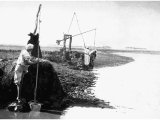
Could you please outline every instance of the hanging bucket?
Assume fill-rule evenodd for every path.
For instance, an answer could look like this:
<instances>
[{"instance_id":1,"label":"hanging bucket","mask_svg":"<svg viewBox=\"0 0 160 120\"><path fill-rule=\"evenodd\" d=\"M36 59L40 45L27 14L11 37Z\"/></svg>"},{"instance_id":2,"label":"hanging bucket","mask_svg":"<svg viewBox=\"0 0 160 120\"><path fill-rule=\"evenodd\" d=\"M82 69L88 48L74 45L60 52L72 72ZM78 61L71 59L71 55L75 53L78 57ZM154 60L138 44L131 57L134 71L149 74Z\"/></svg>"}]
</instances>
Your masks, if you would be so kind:
<instances>
[{"instance_id":1,"label":"hanging bucket","mask_svg":"<svg viewBox=\"0 0 160 120\"><path fill-rule=\"evenodd\" d=\"M43 104L34 102L29 102L30 109L33 111L40 111L41 109L41 105Z\"/></svg>"}]
</instances>

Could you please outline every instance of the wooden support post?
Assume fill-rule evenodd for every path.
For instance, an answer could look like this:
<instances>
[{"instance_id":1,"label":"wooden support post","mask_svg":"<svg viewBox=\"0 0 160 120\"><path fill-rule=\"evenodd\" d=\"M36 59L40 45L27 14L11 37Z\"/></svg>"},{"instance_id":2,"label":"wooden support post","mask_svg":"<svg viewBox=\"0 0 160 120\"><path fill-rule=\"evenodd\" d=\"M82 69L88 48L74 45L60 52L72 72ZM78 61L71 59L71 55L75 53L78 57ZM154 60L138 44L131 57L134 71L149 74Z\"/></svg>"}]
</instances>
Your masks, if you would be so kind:
<instances>
[{"instance_id":1,"label":"wooden support post","mask_svg":"<svg viewBox=\"0 0 160 120\"><path fill-rule=\"evenodd\" d=\"M66 36L64 35L63 48L63 59L65 62L66 58Z\"/></svg>"},{"instance_id":2,"label":"wooden support post","mask_svg":"<svg viewBox=\"0 0 160 120\"><path fill-rule=\"evenodd\" d=\"M72 39L72 35L69 35L70 40L69 43L69 53L71 50Z\"/></svg>"}]
</instances>

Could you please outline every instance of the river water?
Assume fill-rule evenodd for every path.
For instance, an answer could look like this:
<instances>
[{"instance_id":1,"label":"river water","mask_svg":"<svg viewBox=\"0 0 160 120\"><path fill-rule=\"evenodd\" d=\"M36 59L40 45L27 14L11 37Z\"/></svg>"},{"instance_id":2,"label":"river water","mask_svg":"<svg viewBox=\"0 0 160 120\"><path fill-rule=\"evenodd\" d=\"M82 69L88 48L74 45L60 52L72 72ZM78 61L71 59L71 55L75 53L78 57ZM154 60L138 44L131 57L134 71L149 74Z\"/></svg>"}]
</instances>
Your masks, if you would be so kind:
<instances>
[{"instance_id":1,"label":"river water","mask_svg":"<svg viewBox=\"0 0 160 120\"><path fill-rule=\"evenodd\" d=\"M104 109L100 108L84 107L71 107L66 110L65 114L61 115L40 112L20 113L9 112L5 110L0 110L0 118L8 118L8 119L12 118L16 119L19 118L23 119L24 118L28 118L35 119L33 118L41 119L45 118L45 119L49 118L51 119L55 118L68 119L90 119L94 118L94 119L117 118L138 118L149 119L160 118L160 73L160 55L143 54L125 53L119 53L119 55L131 57L135 60L133 62L119 66L113 67L107 67L96 69L93 71L98 74L98 79L96 85L93 89L94 94L95 92L96 97L106 101L111 103L109 104L117 109L104 108Z\"/></svg>"},{"instance_id":2,"label":"river water","mask_svg":"<svg viewBox=\"0 0 160 120\"><path fill-rule=\"evenodd\" d=\"M116 118L116 119L123 118L141 118L145 119L147 118L149 119L160 118L160 63L160 55L146 54L123 53L119 53L119 55L130 57L131 57L135 60L133 62L119 66L113 67L106 67L98 69L95 70L95 73L98 73L98 78L94 92L97 98L99 98L106 101L109 101L111 106L113 106L117 109L113 109L89 108L84 108L78 107L70 108L68 111L62 118L80 118L84 119L93 118L97 119Z\"/></svg>"}]
</instances>

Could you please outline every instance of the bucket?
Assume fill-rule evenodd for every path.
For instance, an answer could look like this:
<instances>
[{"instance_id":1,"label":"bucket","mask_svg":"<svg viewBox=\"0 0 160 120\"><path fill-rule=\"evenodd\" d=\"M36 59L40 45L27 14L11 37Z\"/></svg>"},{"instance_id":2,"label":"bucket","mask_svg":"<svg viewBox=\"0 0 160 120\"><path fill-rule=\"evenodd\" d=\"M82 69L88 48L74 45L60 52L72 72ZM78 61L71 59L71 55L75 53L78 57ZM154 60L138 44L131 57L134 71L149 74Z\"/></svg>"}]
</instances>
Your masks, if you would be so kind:
<instances>
[{"instance_id":1,"label":"bucket","mask_svg":"<svg viewBox=\"0 0 160 120\"><path fill-rule=\"evenodd\" d=\"M33 111L40 111L41 110L41 106L42 104L41 103L31 102L28 104L30 105L30 109Z\"/></svg>"}]
</instances>

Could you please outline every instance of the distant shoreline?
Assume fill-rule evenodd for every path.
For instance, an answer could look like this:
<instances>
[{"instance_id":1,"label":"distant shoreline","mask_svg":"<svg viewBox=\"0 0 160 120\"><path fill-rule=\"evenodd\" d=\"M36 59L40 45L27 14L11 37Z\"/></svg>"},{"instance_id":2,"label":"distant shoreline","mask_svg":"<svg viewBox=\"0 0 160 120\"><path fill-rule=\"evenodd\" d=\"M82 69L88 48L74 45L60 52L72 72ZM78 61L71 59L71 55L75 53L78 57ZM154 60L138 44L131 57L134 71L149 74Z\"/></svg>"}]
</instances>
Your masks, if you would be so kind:
<instances>
[{"instance_id":1,"label":"distant shoreline","mask_svg":"<svg viewBox=\"0 0 160 120\"><path fill-rule=\"evenodd\" d=\"M128 49L128 47L123 49L114 49L106 47L107 48L103 47L96 47L97 50L101 52L109 53L122 52L138 53L147 54L160 54L160 50L150 50L143 48L138 48ZM25 47L24 46L18 45L0 45L0 50L21 50ZM58 51L63 47L59 46L41 46L41 50L44 51ZM71 48L74 50L81 50L79 51L83 50L83 48L79 46L75 46Z\"/></svg>"}]
</instances>

